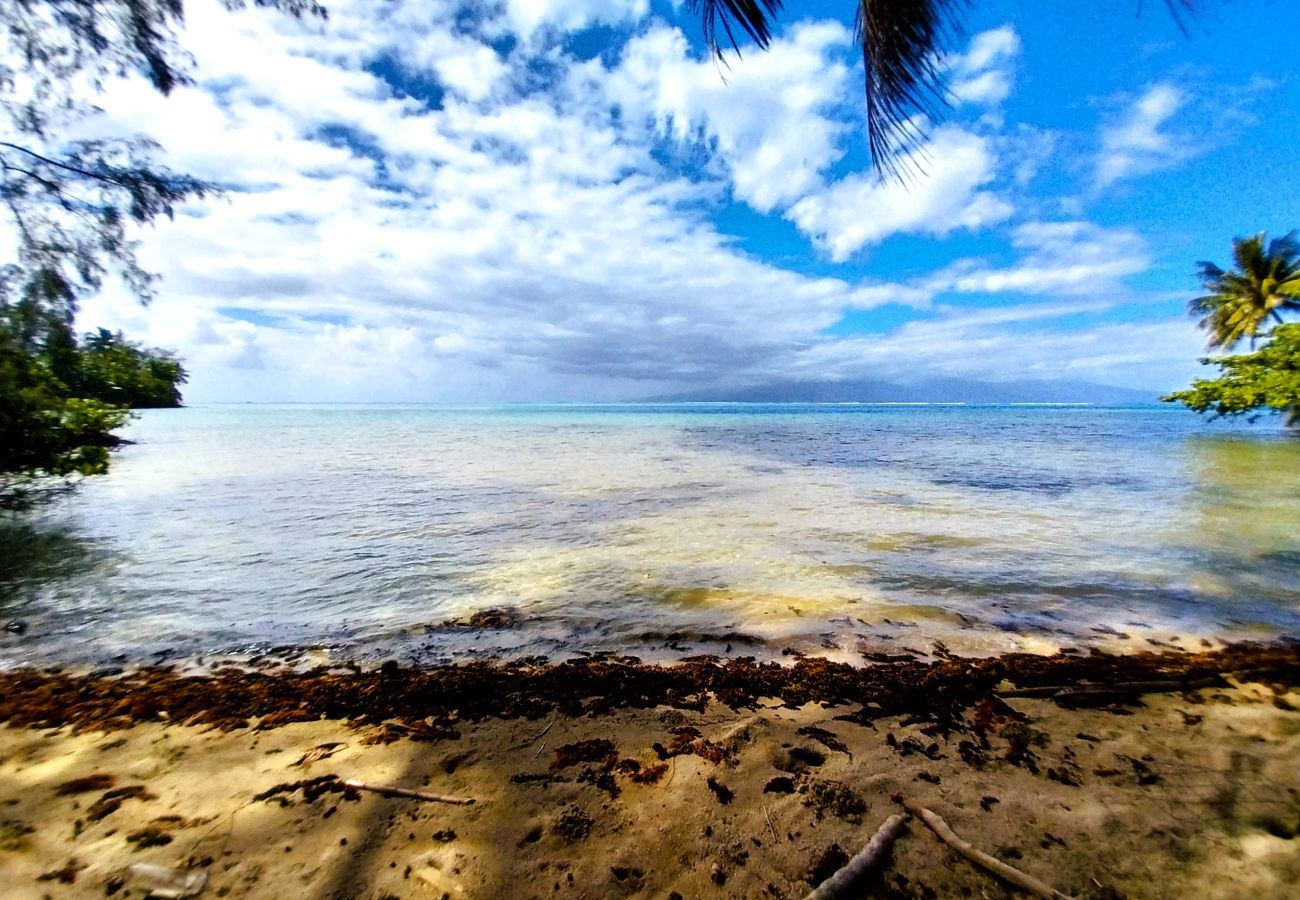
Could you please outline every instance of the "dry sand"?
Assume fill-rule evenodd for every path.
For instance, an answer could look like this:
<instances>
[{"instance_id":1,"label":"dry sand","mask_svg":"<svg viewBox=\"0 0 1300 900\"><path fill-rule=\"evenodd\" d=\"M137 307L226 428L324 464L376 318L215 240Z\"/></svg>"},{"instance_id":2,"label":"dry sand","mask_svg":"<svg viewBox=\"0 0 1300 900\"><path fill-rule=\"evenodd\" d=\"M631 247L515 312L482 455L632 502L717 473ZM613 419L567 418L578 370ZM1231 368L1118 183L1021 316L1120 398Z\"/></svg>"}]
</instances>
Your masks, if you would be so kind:
<instances>
[{"instance_id":1,"label":"dry sand","mask_svg":"<svg viewBox=\"0 0 1300 900\"><path fill-rule=\"evenodd\" d=\"M906 795L935 809L965 839L1072 895L1084 897L1300 898L1300 692L1236 683L1228 688L1148 695L1128 712L1065 709L1040 698L1008 701L1028 719L1019 722L994 705L967 710L967 724L982 716L981 729L948 734L892 716L865 726L835 718L849 709L762 701L755 710L628 708L605 715L483 720L462 725L459 739L365 743L382 732L330 720L231 731L148 723L110 732L0 726L0 894L7 900L43 897L143 897L139 881L121 882L126 865L143 861L203 868L209 875L204 897L274 898L803 897L818 861L833 869L837 847L851 856ZM889 897L1004 897L1015 892L956 855L913 820L872 893ZM472 807L437 803L332 789L309 801L299 789L253 799L277 786L330 775L476 798ZM144 790L104 815L104 795L135 785ZM98 775L81 792L60 794L60 785Z\"/></svg>"}]
</instances>

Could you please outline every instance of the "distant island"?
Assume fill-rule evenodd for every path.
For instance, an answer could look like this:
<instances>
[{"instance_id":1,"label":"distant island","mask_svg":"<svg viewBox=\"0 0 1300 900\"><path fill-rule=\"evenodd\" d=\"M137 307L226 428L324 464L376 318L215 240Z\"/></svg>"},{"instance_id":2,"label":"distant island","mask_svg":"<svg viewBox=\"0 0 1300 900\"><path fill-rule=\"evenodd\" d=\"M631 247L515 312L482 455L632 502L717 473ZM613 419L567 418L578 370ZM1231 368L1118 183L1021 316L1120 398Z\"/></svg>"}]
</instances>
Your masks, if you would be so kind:
<instances>
[{"instance_id":1,"label":"distant island","mask_svg":"<svg viewBox=\"0 0 1300 900\"><path fill-rule=\"evenodd\" d=\"M1037 381L986 382L957 379L930 379L909 384L900 384L868 379L864 380L812 381L787 380L742 387L714 387L676 394L643 398L635 402L857 403L1017 403L1083 403L1102 404L1151 403L1156 401L1157 393L1088 382L1043 380Z\"/></svg>"}]
</instances>

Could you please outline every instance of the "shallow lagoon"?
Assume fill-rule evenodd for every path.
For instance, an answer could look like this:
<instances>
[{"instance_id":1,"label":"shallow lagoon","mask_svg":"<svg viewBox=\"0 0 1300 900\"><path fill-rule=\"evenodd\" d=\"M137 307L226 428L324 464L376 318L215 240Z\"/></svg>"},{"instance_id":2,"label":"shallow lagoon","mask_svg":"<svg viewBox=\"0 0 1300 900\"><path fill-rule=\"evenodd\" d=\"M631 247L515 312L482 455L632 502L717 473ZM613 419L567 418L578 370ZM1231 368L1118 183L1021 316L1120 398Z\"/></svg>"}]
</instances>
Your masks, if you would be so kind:
<instances>
[{"instance_id":1,"label":"shallow lagoon","mask_svg":"<svg viewBox=\"0 0 1300 900\"><path fill-rule=\"evenodd\" d=\"M4 528L0 618L24 622L26 633L0 636L0 665L257 654L280 646L320 648L312 657L441 659L609 651L656 659L704 652L778 656L785 648L862 660L863 654L920 651L988 652L1122 641L1135 648L1171 635L1233 637L1300 631L1300 441L1282 437L1275 421L1210 425L1173 407L782 405L420 407L416 406L214 406L146 412L132 425L113 471L41 514L31 526ZM515 611L514 627L486 630L440 625L501 606Z\"/></svg>"}]
</instances>

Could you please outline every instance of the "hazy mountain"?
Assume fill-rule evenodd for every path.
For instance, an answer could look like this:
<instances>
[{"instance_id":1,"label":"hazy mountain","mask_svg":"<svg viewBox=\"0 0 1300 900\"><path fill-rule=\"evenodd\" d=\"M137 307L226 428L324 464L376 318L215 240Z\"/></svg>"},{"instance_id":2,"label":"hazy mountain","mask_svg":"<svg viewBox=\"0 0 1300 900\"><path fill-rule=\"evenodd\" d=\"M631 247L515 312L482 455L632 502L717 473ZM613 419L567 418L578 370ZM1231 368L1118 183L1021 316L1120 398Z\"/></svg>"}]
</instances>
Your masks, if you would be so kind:
<instances>
[{"instance_id":1,"label":"hazy mountain","mask_svg":"<svg viewBox=\"0 0 1300 900\"><path fill-rule=\"evenodd\" d=\"M928 380L904 385L874 380L820 381L781 381L741 388L713 388L647 398L643 402L690 402L819 403L950 402L983 403L1032 402L1140 403L1156 401L1157 393L1086 382L1051 381L985 382L949 378Z\"/></svg>"}]
</instances>

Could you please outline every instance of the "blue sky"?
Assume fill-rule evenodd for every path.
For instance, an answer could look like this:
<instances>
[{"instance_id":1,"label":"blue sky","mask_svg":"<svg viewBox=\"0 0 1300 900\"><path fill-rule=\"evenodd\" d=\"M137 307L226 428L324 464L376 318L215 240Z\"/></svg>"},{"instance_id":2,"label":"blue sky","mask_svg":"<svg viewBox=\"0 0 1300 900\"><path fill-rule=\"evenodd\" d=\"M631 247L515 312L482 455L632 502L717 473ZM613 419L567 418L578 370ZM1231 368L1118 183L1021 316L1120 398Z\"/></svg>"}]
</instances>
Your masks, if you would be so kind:
<instances>
[{"instance_id":1,"label":"blue sky","mask_svg":"<svg viewBox=\"0 0 1300 900\"><path fill-rule=\"evenodd\" d=\"M1227 260L1232 236L1299 227L1300 17L1292 0L1207 0L1182 31L1159 1L1068 4L1031 18L1022 0L977 0L944 61L954 101L946 120L930 123L925 169L907 188L875 179L864 148L860 62L851 39L851 3L793 3L768 54L749 49L722 70L706 56L690 12L661 0L510 0L490 5L358 1L331 4L329 21L300 23L259 9L234 14L202 0L190 5L183 43L195 56L194 84L162 99L134 78L110 83L90 132L144 131L160 140L168 164L226 184L227 198L198 204L143 238L145 261L164 275L160 298L146 311L112 289L86 307L85 324L106 324L180 350L192 367L191 400L605 400L778 379L1065 378L1164 391L1193 377L1204 342L1184 313L1197 259Z\"/></svg>"}]
</instances>

